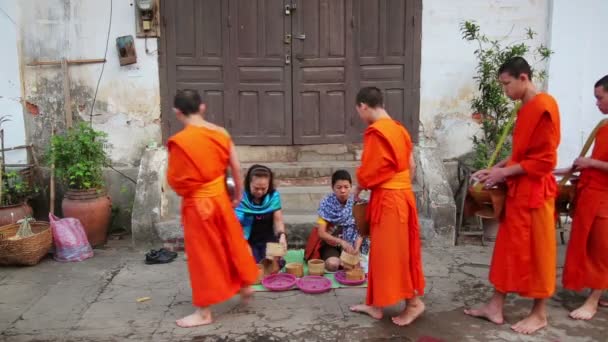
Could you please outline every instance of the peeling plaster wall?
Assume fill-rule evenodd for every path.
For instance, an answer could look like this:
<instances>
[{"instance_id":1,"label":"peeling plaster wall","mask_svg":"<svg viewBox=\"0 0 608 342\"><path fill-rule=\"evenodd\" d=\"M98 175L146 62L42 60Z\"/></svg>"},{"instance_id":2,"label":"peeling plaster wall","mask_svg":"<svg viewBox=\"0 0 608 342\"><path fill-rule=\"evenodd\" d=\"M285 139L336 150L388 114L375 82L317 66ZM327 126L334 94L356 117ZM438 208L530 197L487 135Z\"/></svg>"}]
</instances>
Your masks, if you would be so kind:
<instances>
[{"instance_id":1,"label":"peeling plaster wall","mask_svg":"<svg viewBox=\"0 0 608 342\"><path fill-rule=\"evenodd\" d=\"M108 133L111 146L109 152L114 165L138 167L144 148L149 142L161 142L160 121L160 102L157 47L156 39L147 39L147 45L151 53L145 53L145 40L135 38L138 64L120 67L116 49L116 37L135 34L135 10L133 1L115 0L111 1L75 0L23 0L18 3L22 19L21 32L23 46L22 63L28 63L35 60L88 59L104 58L110 14L110 6L112 2L111 28L108 45L107 60L92 113L94 127ZM28 137L42 148L49 140L51 121L60 132L65 128L64 119L63 74L60 66L26 66L24 73L25 98L39 108L39 114L26 113ZM96 86L103 64L69 65L71 105L75 120L89 120Z\"/></svg>"},{"instance_id":2,"label":"peeling plaster wall","mask_svg":"<svg viewBox=\"0 0 608 342\"><path fill-rule=\"evenodd\" d=\"M492 38L499 38L509 35L509 41L516 41L524 37L526 27L530 27L537 33L536 44L546 44L547 32L549 0L487 0L437 1L425 0L423 4L422 37L421 94L421 143L436 145L442 159L452 159L472 151L471 136L479 131L479 126L471 120L470 101L476 93L476 86L473 79L476 63L474 55L475 45L462 40L459 28L463 20L475 20L481 27L482 31Z\"/></svg>"},{"instance_id":3,"label":"peeling plaster wall","mask_svg":"<svg viewBox=\"0 0 608 342\"><path fill-rule=\"evenodd\" d=\"M4 142L6 147L12 147L26 144L23 112L21 102L21 80L19 71L18 34L19 27L18 20L17 2L13 0L0 0L0 27L2 47L2 52L0 55L0 116L7 116L11 120L2 124L5 134ZM27 164L27 154L25 149L6 152L5 158L7 164Z\"/></svg>"},{"instance_id":4,"label":"peeling plaster wall","mask_svg":"<svg viewBox=\"0 0 608 342\"><path fill-rule=\"evenodd\" d=\"M595 82L608 73L608 65L606 61L608 54L608 38L605 32L605 23L608 18L608 2L604 0L587 0L584 7L576 2L564 0L555 0L553 6L551 46L555 53L550 62L548 89L550 93L556 97L560 106L562 129L562 139L559 149L559 158L558 163L560 167L568 167L580 152L587 137L600 119L606 118L599 111L596 105L593 89Z\"/></svg>"}]
</instances>

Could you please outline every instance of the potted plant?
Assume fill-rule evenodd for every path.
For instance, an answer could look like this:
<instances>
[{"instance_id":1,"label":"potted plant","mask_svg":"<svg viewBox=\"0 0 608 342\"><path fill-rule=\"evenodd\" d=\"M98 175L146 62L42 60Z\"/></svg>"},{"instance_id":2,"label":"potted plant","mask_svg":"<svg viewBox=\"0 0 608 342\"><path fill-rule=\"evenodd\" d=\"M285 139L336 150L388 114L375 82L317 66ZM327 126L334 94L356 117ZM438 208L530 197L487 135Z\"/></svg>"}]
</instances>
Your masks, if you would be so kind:
<instances>
[{"instance_id":1,"label":"potted plant","mask_svg":"<svg viewBox=\"0 0 608 342\"><path fill-rule=\"evenodd\" d=\"M465 41L476 43L478 47L474 53L477 60L476 74L474 78L479 92L471 101L472 119L480 125L480 132L472 137L473 145L473 156L463 162L471 172L490 167L511 154L511 141L510 134L512 130L518 104L508 98L504 93L497 77L498 70L502 64L513 57L526 56L533 59L532 65L544 62L553 52L542 44L533 49L529 44L534 40L536 33L528 27L523 41L504 43L505 40L491 39L481 32L479 25L472 21L465 21L460 26L462 37ZM498 223L496 219L483 214L484 234L488 240L495 239L498 227ZM546 77L546 70L535 71L534 80L541 83Z\"/></svg>"},{"instance_id":2,"label":"potted plant","mask_svg":"<svg viewBox=\"0 0 608 342\"><path fill-rule=\"evenodd\" d=\"M105 150L106 140L107 135L92 128L89 124L81 122L74 128L68 130L63 134L53 136L47 155L47 162L54 166L55 174L61 181L66 189L62 203L62 210L64 217L72 217L80 220L84 228L91 245L96 246L104 244L107 238L107 233L111 218L111 200L107 195L103 175L103 168L109 165L109 159Z\"/></svg>"},{"instance_id":3,"label":"potted plant","mask_svg":"<svg viewBox=\"0 0 608 342\"><path fill-rule=\"evenodd\" d=\"M16 171L4 172L0 171L2 175L0 187L0 226L16 223L18 221L33 214L33 210L27 201L37 193L37 188L31 186L24 178L21 173Z\"/></svg>"}]
</instances>

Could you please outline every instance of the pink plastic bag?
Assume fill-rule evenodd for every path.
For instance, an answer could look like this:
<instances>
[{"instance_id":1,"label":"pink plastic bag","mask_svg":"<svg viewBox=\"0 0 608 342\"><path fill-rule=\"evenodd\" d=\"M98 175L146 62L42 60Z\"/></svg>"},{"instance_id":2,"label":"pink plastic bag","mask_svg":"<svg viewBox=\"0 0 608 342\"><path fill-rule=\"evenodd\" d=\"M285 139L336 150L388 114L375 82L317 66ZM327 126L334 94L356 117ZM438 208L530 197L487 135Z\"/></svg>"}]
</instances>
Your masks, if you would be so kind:
<instances>
[{"instance_id":1,"label":"pink plastic bag","mask_svg":"<svg viewBox=\"0 0 608 342\"><path fill-rule=\"evenodd\" d=\"M54 257L55 261L64 262L82 261L93 256L93 252L81 222L75 218L66 218L60 219L53 214L49 214L49 219L51 226L55 249Z\"/></svg>"}]
</instances>

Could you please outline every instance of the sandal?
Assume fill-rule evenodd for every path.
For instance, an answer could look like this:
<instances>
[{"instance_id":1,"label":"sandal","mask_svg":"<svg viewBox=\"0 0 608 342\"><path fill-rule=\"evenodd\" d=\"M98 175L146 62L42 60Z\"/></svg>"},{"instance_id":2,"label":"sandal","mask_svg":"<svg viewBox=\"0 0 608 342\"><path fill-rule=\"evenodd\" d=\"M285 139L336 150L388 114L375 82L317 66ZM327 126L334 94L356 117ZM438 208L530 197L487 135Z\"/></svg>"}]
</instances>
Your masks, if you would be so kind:
<instances>
[{"instance_id":1,"label":"sandal","mask_svg":"<svg viewBox=\"0 0 608 342\"><path fill-rule=\"evenodd\" d=\"M150 250L145 256L145 263L149 265L154 264L163 264L172 262L177 256L177 253L166 250L162 248L159 250Z\"/></svg>"}]
</instances>

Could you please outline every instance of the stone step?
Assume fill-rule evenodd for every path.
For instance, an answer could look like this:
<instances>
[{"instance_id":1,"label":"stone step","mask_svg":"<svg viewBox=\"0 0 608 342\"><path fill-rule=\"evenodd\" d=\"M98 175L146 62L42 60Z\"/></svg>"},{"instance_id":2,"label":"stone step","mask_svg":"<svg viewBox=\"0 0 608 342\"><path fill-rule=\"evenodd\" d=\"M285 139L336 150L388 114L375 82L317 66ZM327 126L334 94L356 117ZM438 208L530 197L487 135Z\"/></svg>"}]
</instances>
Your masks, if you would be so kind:
<instances>
[{"instance_id":1,"label":"stone step","mask_svg":"<svg viewBox=\"0 0 608 342\"><path fill-rule=\"evenodd\" d=\"M273 172L276 180L286 180L285 184L290 184L290 181L297 181L314 182L320 178L323 178L323 184L329 184L330 178L335 171L342 169L348 171L354 179L356 170L360 163L357 161L308 161L304 162L259 162L270 168ZM242 163L242 176L246 175L247 169L257 163L253 162Z\"/></svg>"},{"instance_id":2,"label":"stone step","mask_svg":"<svg viewBox=\"0 0 608 342\"><path fill-rule=\"evenodd\" d=\"M304 145L282 146L236 146L237 153L241 162L284 162L307 161L352 161L360 159L362 144L325 144L323 145Z\"/></svg>"}]
</instances>

